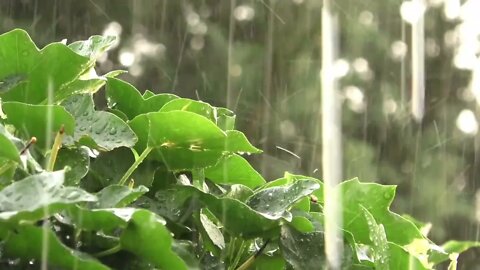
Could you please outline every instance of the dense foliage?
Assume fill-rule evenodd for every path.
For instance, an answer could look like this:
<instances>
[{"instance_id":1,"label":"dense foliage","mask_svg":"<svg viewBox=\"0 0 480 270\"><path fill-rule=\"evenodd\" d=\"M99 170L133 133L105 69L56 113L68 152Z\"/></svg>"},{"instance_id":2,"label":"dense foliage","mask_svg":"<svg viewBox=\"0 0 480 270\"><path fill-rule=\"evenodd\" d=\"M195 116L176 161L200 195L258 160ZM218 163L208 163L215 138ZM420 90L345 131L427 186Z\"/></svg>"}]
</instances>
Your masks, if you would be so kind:
<instances>
[{"instance_id":1,"label":"dense foliage","mask_svg":"<svg viewBox=\"0 0 480 270\"><path fill-rule=\"evenodd\" d=\"M123 72L116 70L101 76L95 74L96 59L114 44L114 38L98 36L69 44L53 43L39 50L24 30L13 30L0 36L0 144L0 261L2 269L37 269L41 265L64 269L274 269L314 269L325 263L323 234L323 190L321 181L310 177L285 173L284 177L268 182L241 156L262 152L249 142L243 133L235 129L235 116L232 111L203 102L167 94L156 94L148 90L141 94L135 87L116 77ZM431 269L445 261L454 270L458 254L480 243L450 241L439 247L427 238L428 227L412 218L398 215L388 210L395 195L395 186L365 183L353 178L337 186L342 195L345 250L342 269ZM107 107L93 103L95 94L105 85Z\"/></svg>"}]
</instances>

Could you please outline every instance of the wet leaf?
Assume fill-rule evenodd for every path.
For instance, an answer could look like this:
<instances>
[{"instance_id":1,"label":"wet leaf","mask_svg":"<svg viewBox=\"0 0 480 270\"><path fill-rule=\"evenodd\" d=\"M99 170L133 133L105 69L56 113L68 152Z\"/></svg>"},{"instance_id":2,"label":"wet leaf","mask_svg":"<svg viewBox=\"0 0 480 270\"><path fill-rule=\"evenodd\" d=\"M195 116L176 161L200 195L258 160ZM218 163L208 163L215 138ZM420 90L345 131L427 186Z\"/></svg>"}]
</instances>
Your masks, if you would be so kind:
<instances>
[{"instance_id":1,"label":"wet leaf","mask_svg":"<svg viewBox=\"0 0 480 270\"><path fill-rule=\"evenodd\" d=\"M64 171L59 171L55 172L46 172L31 176L16 182L6 187L0 191L0 220L12 222L23 220L35 221L47 217L64 209L69 205L80 202L95 201L96 197L79 188L63 186L64 178Z\"/></svg>"},{"instance_id":2,"label":"wet leaf","mask_svg":"<svg viewBox=\"0 0 480 270\"><path fill-rule=\"evenodd\" d=\"M138 210L133 215L126 228L121 235L120 240L122 248L131 252L137 256L146 260L164 269L188 269L186 263L176 254L172 250L172 245L173 239L169 232L164 225L166 223L154 214L146 210Z\"/></svg>"},{"instance_id":3,"label":"wet leaf","mask_svg":"<svg viewBox=\"0 0 480 270\"><path fill-rule=\"evenodd\" d=\"M50 95L55 100L56 93L66 84L72 81L90 68L88 58L79 55L74 52L65 45L59 42L50 44L41 50L38 49L24 30L16 29L0 35L0 57L2 64L0 67L0 80L9 84L7 92L0 93L0 97L5 101L10 101L23 102L31 104L38 104L46 100Z\"/></svg>"},{"instance_id":4,"label":"wet leaf","mask_svg":"<svg viewBox=\"0 0 480 270\"><path fill-rule=\"evenodd\" d=\"M280 243L279 244L284 259L295 269L317 269L321 266L325 265L326 261L324 253L324 234L321 232L301 233L290 227L284 225L281 229Z\"/></svg>"},{"instance_id":5,"label":"wet leaf","mask_svg":"<svg viewBox=\"0 0 480 270\"><path fill-rule=\"evenodd\" d=\"M421 233L413 223L394 213L389 210L390 205L395 195L395 187L382 185L374 183L361 183L356 179L342 182L338 187L341 191L343 204L343 211L344 229L350 232L354 235L356 241L360 243L368 244L372 243L369 237L369 230L367 222L359 213L362 213L361 206L365 207L373 216L378 223L384 226L388 241L401 245L406 245L412 242L416 239L424 239Z\"/></svg>"},{"instance_id":6,"label":"wet leaf","mask_svg":"<svg viewBox=\"0 0 480 270\"><path fill-rule=\"evenodd\" d=\"M183 111L172 111L170 112L162 112L150 113L138 116L129 123L132 128L138 136L139 140L136 146L138 152L142 152L147 146L155 148L151 154L152 157L165 163L169 170L185 170L197 168L204 168L216 164L224 153L243 152L259 152L259 150L252 146L240 131L225 133L212 122L206 118L195 113ZM148 129L148 134L144 132Z\"/></svg>"},{"instance_id":7,"label":"wet leaf","mask_svg":"<svg viewBox=\"0 0 480 270\"><path fill-rule=\"evenodd\" d=\"M104 36L94 35L87 40L74 42L68 45L69 48L78 54L89 58L94 60L98 58L100 55L108 50L114 45L116 41L116 37L112 36Z\"/></svg>"},{"instance_id":8,"label":"wet leaf","mask_svg":"<svg viewBox=\"0 0 480 270\"><path fill-rule=\"evenodd\" d=\"M435 265L445 261L449 260L449 254L456 253L460 254L466 251L471 248L480 247L480 242L472 241L459 241L451 240L442 245L441 248L446 252L444 253L433 253L429 258L429 262L433 263Z\"/></svg>"},{"instance_id":9,"label":"wet leaf","mask_svg":"<svg viewBox=\"0 0 480 270\"><path fill-rule=\"evenodd\" d=\"M209 238L218 248L223 249L225 248L225 242L224 237L222 233L216 225L209 219L207 215L200 213L200 221L205 231Z\"/></svg>"},{"instance_id":10,"label":"wet leaf","mask_svg":"<svg viewBox=\"0 0 480 270\"><path fill-rule=\"evenodd\" d=\"M72 135L75 127L75 120L71 114L61 106L55 105L33 105L17 102L4 102L2 106L7 118L8 123L12 124L21 133L23 138L27 140L33 136L37 138L36 146L45 150L50 148L56 134L63 125L66 134Z\"/></svg>"},{"instance_id":11,"label":"wet leaf","mask_svg":"<svg viewBox=\"0 0 480 270\"><path fill-rule=\"evenodd\" d=\"M108 101L109 107L122 111L130 120L141 114L152 112L158 112L164 105L170 101L179 98L175 95L171 94L166 94L148 95L142 96L136 88L127 82L114 78L108 78L106 89L106 93Z\"/></svg>"},{"instance_id":12,"label":"wet leaf","mask_svg":"<svg viewBox=\"0 0 480 270\"><path fill-rule=\"evenodd\" d=\"M128 125L121 119L114 114L103 111L95 111L92 96L90 95L74 95L65 100L62 104L75 118L76 123L75 132L73 137L73 141L96 149L109 151L122 146L131 147L136 143L137 139L135 135ZM66 140L70 145L72 139L70 137L70 142Z\"/></svg>"},{"instance_id":13,"label":"wet leaf","mask_svg":"<svg viewBox=\"0 0 480 270\"><path fill-rule=\"evenodd\" d=\"M234 154L235 155L228 156L220 160L215 166L205 169L205 177L215 183L220 184L241 184L246 186L250 188L255 188L265 183L265 181L263 178L245 159L238 155Z\"/></svg>"},{"instance_id":14,"label":"wet leaf","mask_svg":"<svg viewBox=\"0 0 480 270\"><path fill-rule=\"evenodd\" d=\"M192 112L200 115L210 120L214 123L216 123L216 109L209 104L201 101L196 101L191 99L183 98L177 98L179 99L174 99L165 104L159 111L162 112L168 112L177 110L184 111Z\"/></svg>"},{"instance_id":15,"label":"wet leaf","mask_svg":"<svg viewBox=\"0 0 480 270\"><path fill-rule=\"evenodd\" d=\"M378 224L373 216L366 208L362 207L363 212L364 216L367 221L369 232L369 237L373 244L372 246L375 269L380 270L388 270L389 266L390 254L388 248L388 244L384 228L382 224Z\"/></svg>"},{"instance_id":16,"label":"wet leaf","mask_svg":"<svg viewBox=\"0 0 480 270\"><path fill-rule=\"evenodd\" d=\"M26 224L16 226L15 232L11 231L4 235L0 235L3 240L2 256L6 255L13 258L21 258L25 260L29 260L34 259L39 261L45 258L48 266L53 268L70 269L95 270L106 270L111 269L88 255L69 248L62 243L50 229L31 225Z\"/></svg>"},{"instance_id":17,"label":"wet leaf","mask_svg":"<svg viewBox=\"0 0 480 270\"><path fill-rule=\"evenodd\" d=\"M283 217L290 221L292 217L291 213L287 211L293 204L303 197L307 196L320 187L320 186L316 181L310 180L299 180L290 185L267 188L259 191L249 198L246 203L248 205L253 209L260 213L267 218L272 219L278 219Z\"/></svg>"},{"instance_id":18,"label":"wet leaf","mask_svg":"<svg viewBox=\"0 0 480 270\"><path fill-rule=\"evenodd\" d=\"M70 186L76 186L80 181L89 171L90 159L87 147L80 147L78 148L62 148L59 150L54 169L57 170L61 170L67 168L65 171L65 185Z\"/></svg>"},{"instance_id":19,"label":"wet leaf","mask_svg":"<svg viewBox=\"0 0 480 270\"><path fill-rule=\"evenodd\" d=\"M0 145L3 147L0 147L0 158L3 158L19 163L21 162L20 157L19 151L17 148L16 144L12 141L14 138L7 130L5 130L4 126L0 124Z\"/></svg>"},{"instance_id":20,"label":"wet leaf","mask_svg":"<svg viewBox=\"0 0 480 270\"><path fill-rule=\"evenodd\" d=\"M96 194L99 201L92 203L92 208L100 208L123 207L129 205L144 194L148 192L148 188L144 186L139 186L135 188L130 188L126 186L116 185L109 185Z\"/></svg>"},{"instance_id":21,"label":"wet leaf","mask_svg":"<svg viewBox=\"0 0 480 270\"><path fill-rule=\"evenodd\" d=\"M88 231L101 231L105 233L111 233L115 229L126 227L127 223L138 209L134 208L118 208L96 209L87 209L75 206L68 209L65 213L66 214L62 222L69 224L77 228Z\"/></svg>"}]
</instances>

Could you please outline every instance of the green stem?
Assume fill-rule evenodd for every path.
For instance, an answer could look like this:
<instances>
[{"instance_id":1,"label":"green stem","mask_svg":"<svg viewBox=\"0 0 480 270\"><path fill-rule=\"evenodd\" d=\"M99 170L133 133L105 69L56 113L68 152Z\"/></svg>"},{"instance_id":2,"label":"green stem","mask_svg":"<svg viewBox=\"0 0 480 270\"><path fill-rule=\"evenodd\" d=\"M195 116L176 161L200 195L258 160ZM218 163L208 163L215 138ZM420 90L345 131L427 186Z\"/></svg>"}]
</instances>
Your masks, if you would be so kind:
<instances>
[{"instance_id":1,"label":"green stem","mask_svg":"<svg viewBox=\"0 0 480 270\"><path fill-rule=\"evenodd\" d=\"M204 187L205 178L204 169L194 169L192 170L193 186L203 191L204 190L203 185Z\"/></svg>"},{"instance_id":2,"label":"green stem","mask_svg":"<svg viewBox=\"0 0 480 270\"><path fill-rule=\"evenodd\" d=\"M62 126L59 131L58 131L54 141L47 166L47 171L53 171L54 167L58 152L61 146L63 138L64 132L64 127L62 124Z\"/></svg>"},{"instance_id":3,"label":"green stem","mask_svg":"<svg viewBox=\"0 0 480 270\"><path fill-rule=\"evenodd\" d=\"M247 270L254 262L257 257L261 255L263 251L266 247L270 241L270 239L267 239L259 250L253 255L249 258L239 267L235 270Z\"/></svg>"},{"instance_id":4,"label":"green stem","mask_svg":"<svg viewBox=\"0 0 480 270\"><path fill-rule=\"evenodd\" d=\"M147 147L142 153L135 161L127 171L122 177L119 182L119 185L124 185L128 179L137 168L143 161L153 149L152 147Z\"/></svg>"},{"instance_id":5,"label":"green stem","mask_svg":"<svg viewBox=\"0 0 480 270\"><path fill-rule=\"evenodd\" d=\"M106 256L111 255L120 251L121 249L121 248L120 244L117 245L109 249L99 252L93 255L96 257L102 257Z\"/></svg>"}]
</instances>

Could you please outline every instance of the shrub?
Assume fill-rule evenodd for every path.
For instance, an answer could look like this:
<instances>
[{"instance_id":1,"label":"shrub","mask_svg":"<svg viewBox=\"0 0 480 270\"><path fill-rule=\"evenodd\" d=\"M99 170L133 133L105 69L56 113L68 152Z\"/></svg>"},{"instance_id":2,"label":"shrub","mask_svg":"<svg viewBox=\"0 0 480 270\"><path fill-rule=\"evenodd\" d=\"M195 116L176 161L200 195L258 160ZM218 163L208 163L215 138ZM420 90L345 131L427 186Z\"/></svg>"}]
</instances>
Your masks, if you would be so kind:
<instances>
[{"instance_id":1,"label":"shrub","mask_svg":"<svg viewBox=\"0 0 480 270\"><path fill-rule=\"evenodd\" d=\"M113 71L99 77L95 72L95 60L113 44L114 38L98 36L69 44L53 43L39 50L23 30L14 30L0 36L0 242L1 269L38 269L41 265L59 269L285 269L317 269L325 264L324 244L323 185L319 179L287 173L282 178L267 182L241 155L260 153L235 126L235 115L231 110L165 93L157 94L147 90L142 94L133 86L117 78L123 71ZM450 241L440 247L426 237L427 225L408 217L398 215L388 210L395 194L395 187L362 182L354 178L335 187L342 194L344 246L342 269L426 269L431 269L441 263L450 261L450 269L455 269L458 254L480 243ZM94 104L94 96L105 85L107 105L104 111Z\"/></svg>"}]
</instances>

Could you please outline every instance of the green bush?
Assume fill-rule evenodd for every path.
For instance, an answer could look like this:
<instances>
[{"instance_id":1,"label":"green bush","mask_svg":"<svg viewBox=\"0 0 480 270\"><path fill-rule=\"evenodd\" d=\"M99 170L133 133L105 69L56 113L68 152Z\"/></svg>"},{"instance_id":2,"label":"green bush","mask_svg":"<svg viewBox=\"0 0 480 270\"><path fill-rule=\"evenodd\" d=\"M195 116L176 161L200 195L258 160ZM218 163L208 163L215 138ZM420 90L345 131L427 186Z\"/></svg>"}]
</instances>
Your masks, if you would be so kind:
<instances>
[{"instance_id":1,"label":"green bush","mask_svg":"<svg viewBox=\"0 0 480 270\"><path fill-rule=\"evenodd\" d=\"M205 103L168 94L156 94L148 90L141 94L134 86L116 78L122 71L114 71L99 77L95 71L95 60L113 44L113 38L97 36L71 44L53 43L39 50L23 30L14 30L0 36L0 264L2 269L37 269L42 265L58 269L317 269L325 264L324 246L323 187L321 180L287 173L282 178L267 182L242 156L262 152L249 142L243 133L235 129L235 116L232 111ZM395 195L395 187L361 182L354 178L336 187L342 195L343 226L345 250L341 269L432 269L445 261L454 270L458 254L480 243L451 241L439 247L426 237L430 225L391 212L389 208ZM107 105L103 111L94 101L94 96L105 85Z\"/></svg>"}]
</instances>

